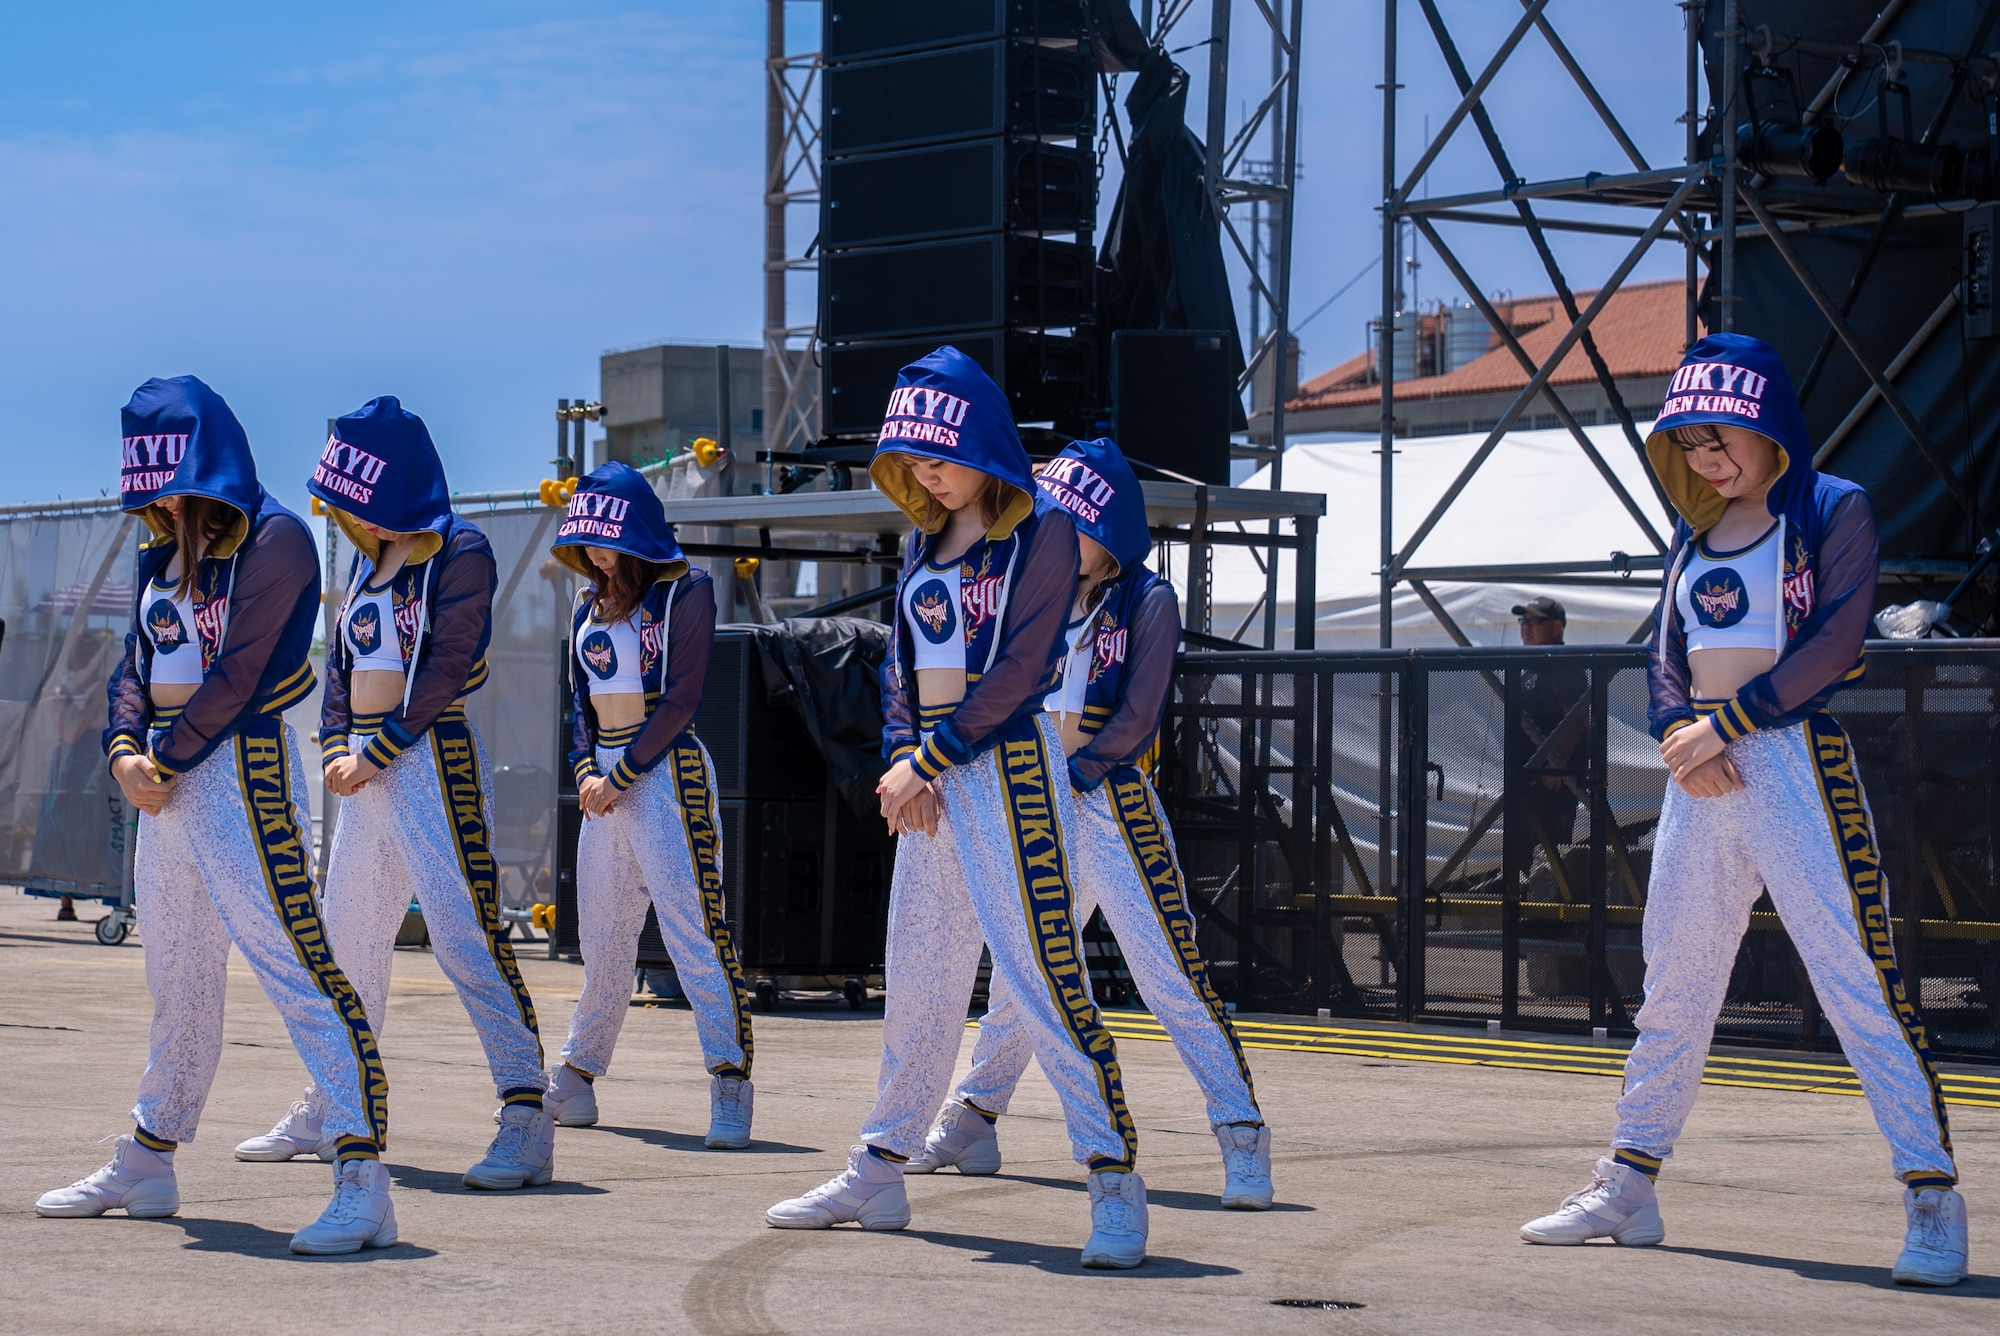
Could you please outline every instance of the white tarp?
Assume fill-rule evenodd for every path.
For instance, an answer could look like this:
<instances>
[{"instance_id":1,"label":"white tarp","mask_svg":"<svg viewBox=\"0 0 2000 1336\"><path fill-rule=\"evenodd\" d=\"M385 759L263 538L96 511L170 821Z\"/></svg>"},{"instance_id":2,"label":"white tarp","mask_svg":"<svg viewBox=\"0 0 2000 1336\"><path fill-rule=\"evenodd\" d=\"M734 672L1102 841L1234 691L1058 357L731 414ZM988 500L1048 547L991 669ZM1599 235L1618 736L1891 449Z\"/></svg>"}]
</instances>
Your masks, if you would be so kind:
<instances>
[{"instance_id":1,"label":"white tarp","mask_svg":"<svg viewBox=\"0 0 2000 1336\"><path fill-rule=\"evenodd\" d=\"M1655 549L1566 430L1529 430L1508 433L1415 554L1410 565L1421 567L1608 560L1614 552L1651 556ZM1379 639L1380 504L1378 442L1293 444L1285 453L1283 490L1326 494L1327 512L1318 531L1316 648L1375 648ZM1475 645L1518 643L1513 607L1541 594L1555 597L1568 609L1568 643L1624 643L1649 613L1657 598L1659 575L1640 571L1624 586L1432 583L1429 588ZM1394 538L1399 547L1419 525L1484 440L1483 433L1406 439L1398 442L1393 475ZM1230 634L1261 595L1266 578L1247 549L1216 547L1213 570L1214 634ZM1594 445L1664 537L1671 533L1670 520L1659 512L1645 467L1617 424L1585 428ZM1399 585L1393 601L1394 641L1398 647L1454 643L1412 590ZM1292 556L1279 555L1280 648L1288 648L1294 578ZM1268 465L1243 485L1252 488L1269 486ZM1260 640L1261 614L1245 637Z\"/></svg>"}]
</instances>

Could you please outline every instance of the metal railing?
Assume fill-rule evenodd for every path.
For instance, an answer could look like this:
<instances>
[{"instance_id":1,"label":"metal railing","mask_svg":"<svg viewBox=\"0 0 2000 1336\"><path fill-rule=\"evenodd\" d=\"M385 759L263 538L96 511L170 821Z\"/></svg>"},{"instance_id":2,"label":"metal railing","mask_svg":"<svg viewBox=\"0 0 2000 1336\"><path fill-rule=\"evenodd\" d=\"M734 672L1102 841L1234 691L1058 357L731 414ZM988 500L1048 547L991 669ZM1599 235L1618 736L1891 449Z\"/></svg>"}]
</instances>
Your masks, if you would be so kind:
<instances>
[{"instance_id":1,"label":"metal railing","mask_svg":"<svg viewBox=\"0 0 2000 1336\"><path fill-rule=\"evenodd\" d=\"M1629 1032L1642 996L1641 926L1666 772L1647 730L1644 655L1637 648L1583 648L1185 654L1169 710L1160 777L1211 972L1224 996L1246 1009L1437 1021L1491 1021L1532 1030ZM1836 697L1832 710L1851 734L1876 822L1905 984L1923 1009L1940 1053L2000 1059L2000 730L1994 711L2000 645L1936 642L1870 644L1867 679ZM1725 1041L1819 1048L1837 1044L1767 897L1753 911L1718 1025Z\"/></svg>"}]
</instances>

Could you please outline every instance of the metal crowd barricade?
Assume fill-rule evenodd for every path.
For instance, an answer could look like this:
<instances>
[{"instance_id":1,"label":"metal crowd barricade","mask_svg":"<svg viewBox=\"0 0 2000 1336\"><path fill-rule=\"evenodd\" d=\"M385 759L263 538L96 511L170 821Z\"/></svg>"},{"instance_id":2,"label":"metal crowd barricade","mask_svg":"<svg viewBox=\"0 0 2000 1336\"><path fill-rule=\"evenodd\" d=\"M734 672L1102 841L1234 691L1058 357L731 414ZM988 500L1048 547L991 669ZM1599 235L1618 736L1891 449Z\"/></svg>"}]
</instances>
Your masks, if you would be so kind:
<instances>
[{"instance_id":1,"label":"metal crowd barricade","mask_svg":"<svg viewBox=\"0 0 2000 1336\"><path fill-rule=\"evenodd\" d=\"M1279 654L1188 652L1169 709L1160 780L1200 925L1200 944L1223 995L1243 1009L1500 1024L1549 1031L1631 1033L1645 973L1640 934L1665 771L1647 731L1644 656L1638 649L1577 647ZM1993 710L2000 648L1987 642L1871 643L1866 681L1836 696L1832 710L1850 733L1877 826L1904 985L1925 1014L1936 1050L1959 1058L2000 1058L1999 724ZM1717 1028L1723 1041L1831 1049L1837 1042L1766 896L1756 905Z\"/></svg>"}]
</instances>

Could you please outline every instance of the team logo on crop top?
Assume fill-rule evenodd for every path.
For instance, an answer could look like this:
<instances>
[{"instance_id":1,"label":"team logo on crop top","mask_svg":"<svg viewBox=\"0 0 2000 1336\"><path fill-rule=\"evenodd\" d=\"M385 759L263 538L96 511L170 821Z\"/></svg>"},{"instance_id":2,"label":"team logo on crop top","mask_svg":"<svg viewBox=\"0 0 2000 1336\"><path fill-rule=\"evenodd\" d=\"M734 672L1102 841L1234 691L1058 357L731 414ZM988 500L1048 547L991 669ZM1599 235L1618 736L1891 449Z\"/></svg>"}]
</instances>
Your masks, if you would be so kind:
<instances>
[{"instance_id":1,"label":"team logo on crop top","mask_svg":"<svg viewBox=\"0 0 2000 1336\"><path fill-rule=\"evenodd\" d=\"M381 647L383 631L378 604L371 602L362 605L351 613L348 622L348 636L353 649L359 654L365 656L374 654Z\"/></svg>"},{"instance_id":2,"label":"team logo on crop top","mask_svg":"<svg viewBox=\"0 0 2000 1336\"><path fill-rule=\"evenodd\" d=\"M1717 567L1701 575L1691 589L1691 602L1698 621L1704 626L1717 629L1727 628L1741 621L1749 612L1748 592L1742 579L1731 567Z\"/></svg>"},{"instance_id":3,"label":"team logo on crop top","mask_svg":"<svg viewBox=\"0 0 2000 1336\"><path fill-rule=\"evenodd\" d=\"M1089 680L1094 683L1114 665L1125 661L1129 637L1129 628L1121 627L1114 629L1100 627L1096 635Z\"/></svg>"},{"instance_id":4,"label":"team logo on crop top","mask_svg":"<svg viewBox=\"0 0 2000 1336\"><path fill-rule=\"evenodd\" d=\"M941 645L948 642L957 631L957 614L950 591L942 580L933 578L920 585L911 599L910 606L919 630L931 644Z\"/></svg>"},{"instance_id":5,"label":"team logo on crop top","mask_svg":"<svg viewBox=\"0 0 2000 1336\"><path fill-rule=\"evenodd\" d=\"M587 669L599 680L610 680L617 672L617 656L613 641L607 631L595 630L587 634L581 643L580 655Z\"/></svg>"},{"instance_id":6,"label":"team logo on crop top","mask_svg":"<svg viewBox=\"0 0 2000 1336\"><path fill-rule=\"evenodd\" d=\"M172 601L162 598L153 602L146 612L146 623L157 653L169 654L188 643L188 633L184 622Z\"/></svg>"}]
</instances>

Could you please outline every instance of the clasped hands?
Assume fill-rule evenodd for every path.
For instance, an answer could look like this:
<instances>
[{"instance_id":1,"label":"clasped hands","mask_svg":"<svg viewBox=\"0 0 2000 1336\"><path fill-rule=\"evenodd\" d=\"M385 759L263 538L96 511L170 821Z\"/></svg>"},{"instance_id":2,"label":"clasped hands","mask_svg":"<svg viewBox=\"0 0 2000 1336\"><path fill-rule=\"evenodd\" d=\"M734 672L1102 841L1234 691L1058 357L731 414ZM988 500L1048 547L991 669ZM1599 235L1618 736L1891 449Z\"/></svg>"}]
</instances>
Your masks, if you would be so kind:
<instances>
[{"instance_id":1,"label":"clasped hands","mask_svg":"<svg viewBox=\"0 0 2000 1336\"><path fill-rule=\"evenodd\" d=\"M941 811L938 795L930 783L917 773L909 759L905 757L892 765L877 785L881 813L892 835L915 831L935 835Z\"/></svg>"},{"instance_id":2,"label":"clasped hands","mask_svg":"<svg viewBox=\"0 0 2000 1336\"><path fill-rule=\"evenodd\" d=\"M325 763L323 769L326 786L329 792L343 798L351 796L366 784L381 769L364 755L350 754L338 757Z\"/></svg>"},{"instance_id":3,"label":"clasped hands","mask_svg":"<svg viewBox=\"0 0 2000 1336\"><path fill-rule=\"evenodd\" d=\"M112 765L112 774L124 795L138 810L148 815L159 815L173 789L174 776L163 776L150 756L127 754L119 757Z\"/></svg>"},{"instance_id":4,"label":"clasped hands","mask_svg":"<svg viewBox=\"0 0 2000 1336\"><path fill-rule=\"evenodd\" d=\"M1717 731L1711 717L1705 717L1691 725L1677 729L1660 746L1660 753L1675 781L1691 796L1699 798L1720 797L1744 787L1742 780L1727 756L1725 741Z\"/></svg>"}]
</instances>

